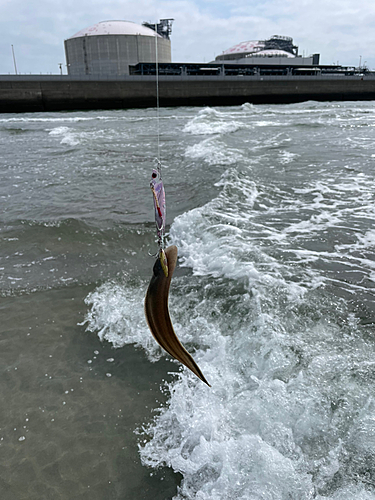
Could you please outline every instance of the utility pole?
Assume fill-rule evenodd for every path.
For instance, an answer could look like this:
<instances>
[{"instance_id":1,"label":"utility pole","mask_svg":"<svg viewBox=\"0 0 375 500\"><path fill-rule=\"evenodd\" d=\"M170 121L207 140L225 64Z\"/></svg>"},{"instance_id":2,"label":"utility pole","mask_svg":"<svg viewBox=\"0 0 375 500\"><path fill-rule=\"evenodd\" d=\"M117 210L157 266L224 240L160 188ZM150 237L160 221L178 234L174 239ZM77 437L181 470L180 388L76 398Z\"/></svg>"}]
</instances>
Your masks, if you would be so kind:
<instances>
[{"instance_id":1,"label":"utility pole","mask_svg":"<svg viewBox=\"0 0 375 500\"><path fill-rule=\"evenodd\" d=\"M12 49L13 59L14 62L15 74L18 75L17 69L15 56L13 44L11 45Z\"/></svg>"}]
</instances>

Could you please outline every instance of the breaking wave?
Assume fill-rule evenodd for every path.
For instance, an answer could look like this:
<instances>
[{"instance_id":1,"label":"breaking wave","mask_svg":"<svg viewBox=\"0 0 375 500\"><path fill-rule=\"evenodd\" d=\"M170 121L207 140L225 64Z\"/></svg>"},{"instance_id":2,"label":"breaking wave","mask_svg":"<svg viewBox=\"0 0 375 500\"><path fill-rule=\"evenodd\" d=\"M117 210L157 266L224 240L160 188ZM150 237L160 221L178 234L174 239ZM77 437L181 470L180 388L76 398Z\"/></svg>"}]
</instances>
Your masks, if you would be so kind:
<instances>
[{"instance_id":1,"label":"breaking wave","mask_svg":"<svg viewBox=\"0 0 375 500\"><path fill-rule=\"evenodd\" d=\"M229 166L216 184L219 193L211 201L180 214L170 226L169 242L178 246L180 267L187 273L174 277L171 288L170 311L177 335L192 354L212 387L208 388L184 367L167 386L169 401L148 424L140 424L140 453L143 464L153 468L167 466L184 476L175 500L293 499L368 500L375 498L375 429L373 391L375 371L372 315L374 300L370 296L374 276L374 232L371 223L375 214L371 203L374 193L372 177L342 165L313 165L310 158L285 149L290 133L282 132L282 137L259 138L252 162L242 161L247 149L238 142L230 146L217 136L186 146L185 157L208 164ZM124 283L106 283L88 296L87 303L91 308L86 318L87 327L118 347L128 343L141 346L152 361L165 354L154 344L143 318L143 299L148 283L127 276ZM187 123L183 131L198 135L241 133L247 126L231 109L228 113L204 109ZM354 302L347 300L354 292L357 303L368 304L366 321L362 321ZM289 107L297 114L316 113L317 103L308 103L305 110L302 106ZM283 182L284 168L290 169L288 186ZM242 106L240 113L253 113L252 106ZM273 163L269 166L263 160L272 154ZM278 110L267 109L277 116Z\"/></svg>"}]
</instances>

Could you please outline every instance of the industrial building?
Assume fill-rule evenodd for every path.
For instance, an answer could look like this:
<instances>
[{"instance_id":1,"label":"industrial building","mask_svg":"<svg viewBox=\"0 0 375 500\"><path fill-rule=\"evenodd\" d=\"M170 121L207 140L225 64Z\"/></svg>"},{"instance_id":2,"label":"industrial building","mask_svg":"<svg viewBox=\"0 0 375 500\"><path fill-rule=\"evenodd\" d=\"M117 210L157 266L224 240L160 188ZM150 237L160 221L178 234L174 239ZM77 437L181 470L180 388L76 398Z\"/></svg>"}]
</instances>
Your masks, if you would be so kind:
<instances>
[{"instance_id":1,"label":"industrial building","mask_svg":"<svg viewBox=\"0 0 375 500\"><path fill-rule=\"evenodd\" d=\"M68 74L73 77L77 76L112 77L135 75L152 75L156 73L156 61L159 65L160 74L169 75L276 75L303 74L316 74L320 69L318 68L320 55L314 54L308 57L303 57L298 54L298 48L291 37L275 35L266 40L250 41L242 42L224 51L209 64L171 63L171 35L173 19L163 19L157 24L145 23L141 25L128 21L103 21L81 31L64 41Z\"/></svg>"},{"instance_id":2,"label":"industrial building","mask_svg":"<svg viewBox=\"0 0 375 500\"><path fill-rule=\"evenodd\" d=\"M215 62L220 62L224 64L241 64L264 65L305 66L319 65L320 54L314 54L308 57L303 57L298 54L298 47L294 45L291 37L275 35L269 39L257 41L250 41L242 42L226 50L221 54L215 58Z\"/></svg>"},{"instance_id":3,"label":"industrial building","mask_svg":"<svg viewBox=\"0 0 375 500\"><path fill-rule=\"evenodd\" d=\"M164 63L171 62L171 45L170 38L172 19L163 19L156 25L145 23L141 25L128 21L104 21L87 28L81 30L64 42L68 75L74 76L89 75L113 77L114 76L129 75L129 66L144 62L155 63L157 54L157 60Z\"/></svg>"},{"instance_id":4,"label":"industrial building","mask_svg":"<svg viewBox=\"0 0 375 500\"><path fill-rule=\"evenodd\" d=\"M300 56L298 52L298 47L294 45L291 37L275 35L269 39L261 41L245 41L226 50L209 63L159 63L158 68L158 75L183 76L288 76L317 75L331 73L348 75L353 74L354 68L331 66L319 66L320 54L314 54L308 57ZM156 63L140 62L138 64L129 66L129 75L156 75Z\"/></svg>"},{"instance_id":5,"label":"industrial building","mask_svg":"<svg viewBox=\"0 0 375 500\"><path fill-rule=\"evenodd\" d=\"M290 37L274 36L266 40L242 42L226 50L210 63L184 63L171 61L171 43L170 38L173 19L163 19L157 24L145 23L141 25L127 21L104 21L82 30L65 41L65 47L68 75L0 75L0 113L89 109L114 109L152 107L158 102L160 106L212 106L237 105L249 102L256 104L265 103L287 103L311 100L375 100L375 75L363 66L357 67L319 64L319 54L301 58L297 48Z\"/></svg>"}]
</instances>

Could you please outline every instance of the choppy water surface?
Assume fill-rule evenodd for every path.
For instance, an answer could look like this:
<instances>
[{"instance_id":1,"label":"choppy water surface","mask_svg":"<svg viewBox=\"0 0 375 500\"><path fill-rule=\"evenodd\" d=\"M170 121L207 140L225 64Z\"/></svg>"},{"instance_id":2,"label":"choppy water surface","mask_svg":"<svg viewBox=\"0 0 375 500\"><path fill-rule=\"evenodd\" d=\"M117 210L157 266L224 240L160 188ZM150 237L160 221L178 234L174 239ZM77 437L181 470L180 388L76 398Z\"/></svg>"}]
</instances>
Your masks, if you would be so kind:
<instances>
[{"instance_id":1,"label":"choppy water surface","mask_svg":"<svg viewBox=\"0 0 375 500\"><path fill-rule=\"evenodd\" d=\"M107 498L231 500L375 499L375 302L375 180L375 103L307 103L291 105L161 109L160 114L161 146L167 202L168 241L179 248L179 267L172 282L170 308L175 330L212 385L211 390L163 353L153 341L144 319L143 300L154 261L147 254L156 248L149 178L157 148L155 109L99 112L0 115L1 172L0 281L1 290L0 383L0 498L99 499Z\"/></svg>"}]
</instances>

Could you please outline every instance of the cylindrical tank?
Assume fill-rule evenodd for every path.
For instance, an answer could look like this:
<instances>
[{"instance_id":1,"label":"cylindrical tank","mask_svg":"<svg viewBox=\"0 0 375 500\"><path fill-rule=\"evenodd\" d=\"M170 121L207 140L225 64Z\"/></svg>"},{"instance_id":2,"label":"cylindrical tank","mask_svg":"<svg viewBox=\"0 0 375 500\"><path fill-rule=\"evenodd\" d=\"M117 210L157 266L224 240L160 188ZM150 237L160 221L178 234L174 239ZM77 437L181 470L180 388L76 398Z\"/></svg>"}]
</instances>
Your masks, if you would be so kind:
<instances>
[{"instance_id":1,"label":"cylindrical tank","mask_svg":"<svg viewBox=\"0 0 375 500\"><path fill-rule=\"evenodd\" d=\"M158 62L171 62L171 44L170 40L161 36L148 27L127 21L103 21L81 31L64 41L68 74L75 76L81 75L108 76L129 75L129 65L134 65L140 62L156 62L155 36L157 41Z\"/></svg>"}]
</instances>

